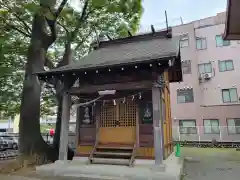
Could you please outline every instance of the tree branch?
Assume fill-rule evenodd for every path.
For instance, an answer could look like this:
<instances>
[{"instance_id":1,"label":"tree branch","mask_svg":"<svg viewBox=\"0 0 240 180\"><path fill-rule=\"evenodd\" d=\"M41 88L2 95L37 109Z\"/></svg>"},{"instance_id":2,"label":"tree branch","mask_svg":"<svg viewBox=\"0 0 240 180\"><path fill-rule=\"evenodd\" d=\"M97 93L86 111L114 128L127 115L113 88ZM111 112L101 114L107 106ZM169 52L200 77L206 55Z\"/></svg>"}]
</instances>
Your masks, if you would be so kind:
<instances>
[{"instance_id":1,"label":"tree branch","mask_svg":"<svg viewBox=\"0 0 240 180\"><path fill-rule=\"evenodd\" d=\"M58 9L55 13L55 18L57 19L60 14L62 11L68 0L62 0L62 1Z\"/></svg>"},{"instance_id":2,"label":"tree branch","mask_svg":"<svg viewBox=\"0 0 240 180\"><path fill-rule=\"evenodd\" d=\"M51 23L50 29L51 31L51 36L48 36L48 35L45 37L46 41L45 47L46 49L55 41L57 37L56 28L56 22L58 17L62 11L68 0L62 0L62 1L58 9L54 14L55 18Z\"/></svg>"},{"instance_id":3,"label":"tree branch","mask_svg":"<svg viewBox=\"0 0 240 180\"><path fill-rule=\"evenodd\" d=\"M14 14L14 15L19 21L23 23L24 26L29 34L31 33L31 29L25 21L21 18L19 17L21 16L15 13Z\"/></svg>"},{"instance_id":4,"label":"tree branch","mask_svg":"<svg viewBox=\"0 0 240 180\"><path fill-rule=\"evenodd\" d=\"M52 61L47 57L45 59L44 66L48 67L50 69L54 69L55 67Z\"/></svg>"},{"instance_id":5,"label":"tree branch","mask_svg":"<svg viewBox=\"0 0 240 180\"><path fill-rule=\"evenodd\" d=\"M72 41L75 37L77 33L78 30L81 26L84 21L88 17L87 10L89 2L89 0L85 0L82 12L77 25L74 30L71 34L70 40Z\"/></svg>"},{"instance_id":6,"label":"tree branch","mask_svg":"<svg viewBox=\"0 0 240 180\"><path fill-rule=\"evenodd\" d=\"M56 23L63 28L66 32L67 36L67 40L68 39L70 38L70 34L68 30L64 25L59 22Z\"/></svg>"},{"instance_id":7,"label":"tree branch","mask_svg":"<svg viewBox=\"0 0 240 180\"><path fill-rule=\"evenodd\" d=\"M86 40L90 35L92 32L91 33L91 29L86 37L85 35L85 39L84 37L81 42L80 41L74 49L76 51Z\"/></svg>"},{"instance_id":8,"label":"tree branch","mask_svg":"<svg viewBox=\"0 0 240 180\"><path fill-rule=\"evenodd\" d=\"M17 31L23 35L27 37L31 38L31 35L25 32L20 29L19 29L13 25L6 23L7 26Z\"/></svg>"}]
</instances>

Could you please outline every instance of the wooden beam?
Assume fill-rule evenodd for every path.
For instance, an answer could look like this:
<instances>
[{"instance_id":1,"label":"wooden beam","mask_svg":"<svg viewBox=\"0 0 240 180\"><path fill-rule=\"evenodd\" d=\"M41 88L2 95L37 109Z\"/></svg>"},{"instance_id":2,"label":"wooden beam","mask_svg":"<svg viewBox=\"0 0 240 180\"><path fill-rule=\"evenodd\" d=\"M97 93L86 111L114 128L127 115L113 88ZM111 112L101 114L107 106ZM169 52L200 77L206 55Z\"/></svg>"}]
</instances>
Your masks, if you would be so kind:
<instances>
[{"instance_id":1,"label":"wooden beam","mask_svg":"<svg viewBox=\"0 0 240 180\"><path fill-rule=\"evenodd\" d=\"M94 85L83 85L82 87L80 82L80 87L72 87L69 91L70 94L90 93L97 93L98 91L109 90L117 90L115 91L122 90L135 90L144 89L148 89L152 87L152 81L138 81L140 82L135 82L117 83L112 84Z\"/></svg>"}]
</instances>

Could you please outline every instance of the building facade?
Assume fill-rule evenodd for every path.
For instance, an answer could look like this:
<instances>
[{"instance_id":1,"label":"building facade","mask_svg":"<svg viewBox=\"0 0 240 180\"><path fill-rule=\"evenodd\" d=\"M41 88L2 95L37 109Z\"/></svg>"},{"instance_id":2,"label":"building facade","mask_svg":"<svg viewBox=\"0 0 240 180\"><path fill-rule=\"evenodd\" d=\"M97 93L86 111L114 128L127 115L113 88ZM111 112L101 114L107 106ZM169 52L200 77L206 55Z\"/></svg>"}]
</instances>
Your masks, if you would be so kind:
<instances>
[{"instance_id":1,"label":"building facade","mask_svg":"<svg viewBox=\"0 0 240 180\"><path fill-rule=\"evenodd\" d=\"M220 13L215 16L174 27L173 32L174 35L181 35L181 52L182 62L183 82L171 84L170 88L171 94L171 109L173 121L173 138L177 140L210 141L214 140L221 141L240 141L240 101L239 97L240 93L240 41L225 41L221 38L225 27L225 13Z\"/></svg>"}]
</instances>

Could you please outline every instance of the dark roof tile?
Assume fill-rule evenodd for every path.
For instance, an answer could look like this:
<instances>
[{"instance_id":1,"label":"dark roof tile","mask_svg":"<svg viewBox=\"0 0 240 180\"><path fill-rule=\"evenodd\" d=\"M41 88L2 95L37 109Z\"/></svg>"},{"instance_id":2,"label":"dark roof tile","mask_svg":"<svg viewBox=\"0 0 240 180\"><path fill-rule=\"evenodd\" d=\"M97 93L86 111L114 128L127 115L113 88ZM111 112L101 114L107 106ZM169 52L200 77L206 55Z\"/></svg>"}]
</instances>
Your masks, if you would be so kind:
<instances>
[{"instance_id":1,"label":"dark roof tile","mask_svg":"<svg viewBox=\"0 0 240 180\"><path fill-rule=\"evenodd\" d=\"M111 46L103 47L93 51L89 54L76 62L73 62L68 65L48 71L36 73L39 74L44 74L62 72L84 69L95 68L124 64L129 63L134 63L156 59L171 57L177 57L179 52L179 37L166 38L166 37L158 37L150 39L145 39L128 43L116 44Z\"/></svg>"}]
</instances>

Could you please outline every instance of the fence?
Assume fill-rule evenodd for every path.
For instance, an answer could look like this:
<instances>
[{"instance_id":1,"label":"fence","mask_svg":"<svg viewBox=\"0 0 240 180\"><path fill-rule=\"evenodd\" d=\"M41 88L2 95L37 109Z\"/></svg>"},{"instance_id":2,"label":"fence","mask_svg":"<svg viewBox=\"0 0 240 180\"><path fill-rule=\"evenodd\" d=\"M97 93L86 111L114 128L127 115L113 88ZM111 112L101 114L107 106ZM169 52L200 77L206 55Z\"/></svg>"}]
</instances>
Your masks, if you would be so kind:
<instances>
[{"instance_id":1,"label":"fence","mask_svg":"<svg viewBox=\"0 0 240 180\"><path fill-rule=\"evenodd\" d=\"M69 145L71 149L75 149L76 147L76 134L74 133L69 133L68 142ZM45 141L49 144L52 144L53 142L53 136L49 136L51 135L48 133L42 133L42 136ZM18 142L19 134L17 133L6 133L6 135L8 135L12 137L14 137Z\"/></svg>"},{"instance_id":2,"label":"fence","mask_svg":"<svg viewBox=\"0 0 240 180\"><path fill-rule=\"evenodd\" d=\"M202 142L207 141L211 141L215 140L219 142L240 142L240 126L193 126L189 127L183 126L184 127L177 126L173 126L172 132L173 140L176 141L197 141Z\"/></svg>"},{"instance_id":3,"label":"fence","mask_svg":"<svg viewBox=\"0 0 240 180\"><path fill-rule=\"evenodd\" d=\"M15 159L17 157L18 153L18 151L16 150L12 150L2 151L7 149L0 149L1 150L0 153L0 161L3 160L8 160ZM69 142L68 143L70 148L74 150L76 149L76 137L75 133L69 133L69 139L68 137ZM43 134L42 135L43 138L47 143L52 144L53 142L53 137L51 136L47 133ZM19 134L17 133L6 133L5 132L6 136L10 136L14 138L14 139L18 141L19 137ZM2 136L4 136L3 133Z\"/></svg>"}]
</instances>

